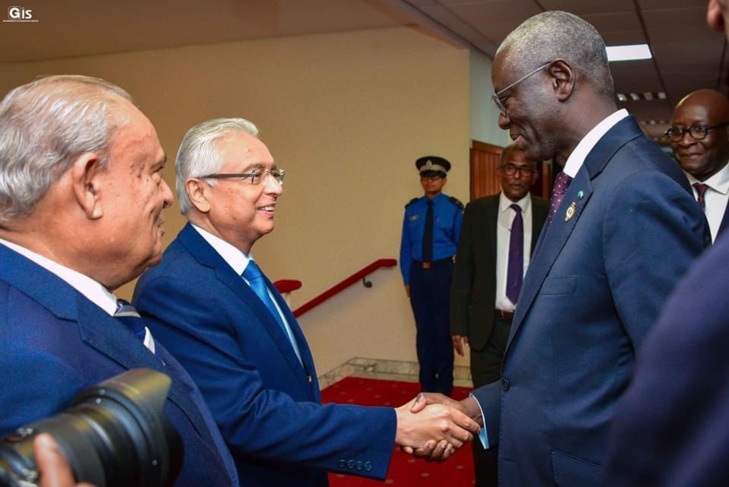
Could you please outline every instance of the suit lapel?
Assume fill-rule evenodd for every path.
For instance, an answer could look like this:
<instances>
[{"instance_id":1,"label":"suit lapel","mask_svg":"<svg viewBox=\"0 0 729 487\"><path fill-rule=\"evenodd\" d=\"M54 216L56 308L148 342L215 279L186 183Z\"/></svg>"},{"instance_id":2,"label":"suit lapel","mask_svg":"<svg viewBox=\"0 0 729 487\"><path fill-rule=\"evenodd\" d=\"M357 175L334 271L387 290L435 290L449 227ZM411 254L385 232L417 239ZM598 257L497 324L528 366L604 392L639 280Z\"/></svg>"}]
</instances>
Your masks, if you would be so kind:
<instances>
[{"instance_id":1,"label":"suit lapel","mask_svg":"<svg viewBox=\"0 0 729 487\"><path fill-rule=\"evenodd\" d=\"M613 156L620 148L631 140L640 137L642 133L633 118L629 116L621 120L600 139L587 156L584 163L571 183L550 225L545 224L526 275L518 305L516 309L506 353L520 328L546 278L579 220L594 191L593 181L603 170Z\"/></svg>"},{"instance_id":2,"label":"suit lapel","mask_svg":"<svg viewBox=\"0 0 729 487\"><path fill-rule=\"evenodd\" d=\"M265 330L273 339L285 360L305 387L309 389L308 379L303 369L314 370L310 352L302 333L288 307L268 279L266 281L277 300L280 307L284 312L299 347L305 367L300 362L287 336L269 310L245 282L205 240L189 223L180 233L178 239L181 243L200 264L213 270L215 274L216 279L232 291L255 315Z\"/></svg>"}]
</instances>

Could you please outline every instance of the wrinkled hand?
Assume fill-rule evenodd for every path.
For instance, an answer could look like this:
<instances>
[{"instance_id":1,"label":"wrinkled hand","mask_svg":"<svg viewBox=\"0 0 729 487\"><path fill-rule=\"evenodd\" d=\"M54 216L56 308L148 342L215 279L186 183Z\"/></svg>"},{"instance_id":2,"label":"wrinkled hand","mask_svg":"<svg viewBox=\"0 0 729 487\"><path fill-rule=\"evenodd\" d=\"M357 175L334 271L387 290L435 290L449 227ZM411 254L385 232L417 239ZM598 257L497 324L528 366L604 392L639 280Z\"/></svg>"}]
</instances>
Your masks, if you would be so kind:
<instances>
[{"instance_id":1,"label":"wrinkled hand","mask_svg":"<svg viewBox=\"0 0 729 487\"><path fill-rule=\"evenodd\" d=\"M416 398L396 409L397 421L396 443L404 452L433 461L442 461L449 457L466 442L471 440L480 429L478 424L457 408L447 405L434 403L421 405L416 409Z\"/></svg>"},{"instance_id":2,"label":"wrinkled hand","mask_svg":"<svg viewBox=\"0 0 729 487\"><path fill-rule=\"evenodd\" d=\"M39 434L34 440L34 450L36 462L40 473L40 482L39 487L94 487L90 484L86 483L76 483L71 469L67 462L58 449L56 442L50 434Z\"/></svg>"},{"instance_id":3,"label":"wrinkled hand","mask_svg":"<svg viewBox=\"0 0 729 487\"><path fill-rule=\"evenodd\" d=\"M464 356L465 347L469 346L468 337L463 335L453 335L452 340L453 346L455 350L460 356Z\"/></svg>"}]
</instances>

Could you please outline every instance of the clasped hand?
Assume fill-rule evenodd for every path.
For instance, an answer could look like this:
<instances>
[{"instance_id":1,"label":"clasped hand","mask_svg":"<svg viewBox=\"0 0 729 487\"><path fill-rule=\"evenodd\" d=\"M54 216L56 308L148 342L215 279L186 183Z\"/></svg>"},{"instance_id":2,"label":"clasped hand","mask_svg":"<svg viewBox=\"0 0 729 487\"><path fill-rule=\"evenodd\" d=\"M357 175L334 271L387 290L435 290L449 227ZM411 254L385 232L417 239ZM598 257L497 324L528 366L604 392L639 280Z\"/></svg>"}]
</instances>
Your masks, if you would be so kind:
<instances>
[{"instance_id":1,"label":"clasped hand","mask_svg":"<svg viewBox=\"0 0 729 487\"><path fill-rule=\"evenodd\" d=\"M427 461L442 461L447 459L468 441L472 440L474 435L478 434L480 428L478 423L468 415L466 407L459 402L439 394L425 394L421 393L403 406L396 408L397 422L396 444L400 446L402 451Z\"/></svg>"}]
</instances>

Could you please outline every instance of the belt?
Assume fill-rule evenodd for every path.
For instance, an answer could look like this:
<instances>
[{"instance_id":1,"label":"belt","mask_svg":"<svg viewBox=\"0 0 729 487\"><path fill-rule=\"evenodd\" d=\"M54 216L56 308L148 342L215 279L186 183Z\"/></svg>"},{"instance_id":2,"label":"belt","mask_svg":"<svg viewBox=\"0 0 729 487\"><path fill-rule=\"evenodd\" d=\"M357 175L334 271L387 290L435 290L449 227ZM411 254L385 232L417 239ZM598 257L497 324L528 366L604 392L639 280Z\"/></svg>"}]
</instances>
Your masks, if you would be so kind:
<instances>
[{"instance_id":1,"label":"belt","mask_svg":"<svg viewBox=\"0 0 729 487\"><path fill-rule=\"evenodd\" d=\"M424 262L413 260L413 265L419 268L424 269L429 269L446 265L453 264L453 257L449 257L447 258L429 262Z\"/></svg>"},{"instance_id":2,"label":"belt","mask_svg":"<svg viewBox=\"0 0 729 487\"><path fill-rule=\"evenodd\" d=\"M514 313L513 311L508 311L497 309L495 309L495 313L498 318L500 318L505 321L510 323L513 321Z\"/></svg>"}]
</instances>

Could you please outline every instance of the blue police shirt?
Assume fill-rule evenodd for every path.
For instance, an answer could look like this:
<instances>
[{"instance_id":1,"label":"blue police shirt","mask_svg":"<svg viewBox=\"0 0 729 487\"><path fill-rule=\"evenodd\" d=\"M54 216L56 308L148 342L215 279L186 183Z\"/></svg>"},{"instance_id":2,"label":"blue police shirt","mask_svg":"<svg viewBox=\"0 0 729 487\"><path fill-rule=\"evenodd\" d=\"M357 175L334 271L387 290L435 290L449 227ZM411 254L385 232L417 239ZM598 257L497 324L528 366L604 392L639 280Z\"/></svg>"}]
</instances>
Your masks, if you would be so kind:
<instances>
[{"instance_id":1,"label":"blue police shirt","mask_svg":"<svg viewBox=\"0 0 729 487\"><path fill-rule=\"evenodd\" d=\"M456 254L461 228L463 213L463 203L440 192L433 200L433 214L434 218L433 233L433 261L449 258ZM400 255L400 267L405 285L409 285L410 271L413 260L422 261L422 249L428 197L424 196L412 201L406 205L403 225Z\"/></svg>"}]
</instances>

